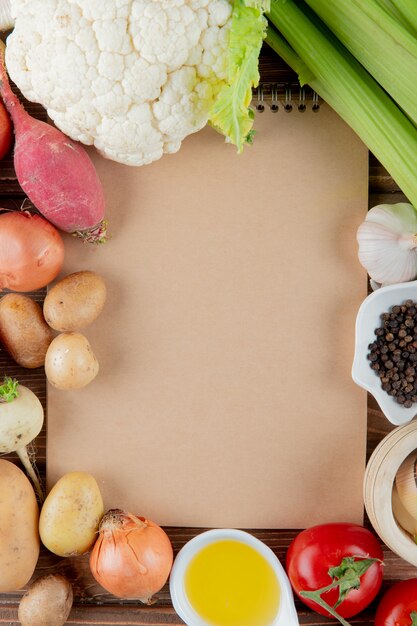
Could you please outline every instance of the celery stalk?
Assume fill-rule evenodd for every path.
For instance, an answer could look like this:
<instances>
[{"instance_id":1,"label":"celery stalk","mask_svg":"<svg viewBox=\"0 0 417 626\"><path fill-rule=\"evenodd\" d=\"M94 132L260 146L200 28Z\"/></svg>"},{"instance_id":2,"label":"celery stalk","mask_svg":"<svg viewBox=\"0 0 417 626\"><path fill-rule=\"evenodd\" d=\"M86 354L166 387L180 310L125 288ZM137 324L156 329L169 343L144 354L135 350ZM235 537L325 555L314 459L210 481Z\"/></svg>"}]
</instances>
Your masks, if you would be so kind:
<instances>
[{"instance_id":1,"label":"celery stalk","mask_svg":"<svg viewBox=\"0 0 417 626\"><path fill-rule=\"evenodd\" d=\"M353 129L389 172L412 204L417 208L417 129L378 84L332 34L306 7L302 10L293 0L272 0L269 19L285 38L285 42L271 29L267 36L267 41L279 54L288 55L284 58L299 75L300 82L309 84Z\"/></svg>"},{"instance_id":2,"label":"celery stalk","mask_svg":"<svg viewBox=\"0 0 417 626\"><path fill-rule=\"evenodd\" d=\"M311 9L320 17L355 57L385 89L416 125L417 119L416 79L417 73L417 39L385 10L380 5L377 0L305 0ZM413 12L417 14L417 7Z\"/></svg>"},{"instance_id":3,"label":"celery stalk","mask_svg":"<svg viewBox=\"0 0 417 626\"><path fill-rule=\"evenodd\" d=\"M266 43L298 74L302 83L311 83L314 79L314 75L310 72L305 64L281 35L275 30L271 24L270 24L267 31Z\"/></svg>"},{"instance_id":4,"label":"celery stalk","mask_svg":"<svg viewBox=\"0 0 417 626\"><path fill-rule=\"evenodd\" d=\"M396 0L377 0L378 4L394 19L409 31L413 36L417 36L417 20L415 20L415 25L413 25L398 8L397 5L403 1L399 0L396 3ZM410 1L414 4L414 0ZM406 2L409 0L405 0Z\"/></svg>"},{"instance_id":5,"label":"celery stalk","mask_svg":"<svg viewBox=\"0 0 417 626\"><path fill-rule=\"evenodd\" d=\"M415 0L391 0L393 4L398 11L403 17L417 33L417 5Z\"/></svg>"}]
</instances>

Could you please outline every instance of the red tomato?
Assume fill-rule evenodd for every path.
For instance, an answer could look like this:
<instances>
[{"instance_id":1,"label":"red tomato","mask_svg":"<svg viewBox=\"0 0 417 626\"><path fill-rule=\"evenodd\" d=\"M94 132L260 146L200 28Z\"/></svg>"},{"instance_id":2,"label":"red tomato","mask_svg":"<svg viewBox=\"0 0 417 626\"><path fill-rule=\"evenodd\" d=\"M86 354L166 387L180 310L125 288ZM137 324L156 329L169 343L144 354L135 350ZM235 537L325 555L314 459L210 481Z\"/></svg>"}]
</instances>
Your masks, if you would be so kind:
<instances>
[{"instance_id":1,"label":"red tomato","mask_svg":"<svg viewBox=\"0 0 417 626\"><path fill-rule=\"evenodd\" d=\"M321 589L332 583L332 578L329 573L329 569L340 565L344 557L368 557L382 560L383 554L379 543L375 536L368 530L361 526L345 523L330 523L312 527L301 532L292 542L287 553L286 565L289 578L293 588L298 597L315 611L323 615L329 616L328 611L317 604L314 600L300 596L300 591L313 591ZM336 610L338 614L345 618L355 615L363 610L376 596L381 586L383 575L383 569L382 562L374 562L360 577L360 587L356 589L350 589ZM332 608L338 600L340 594L337 587L322 594L321 598Z\"/></svg>"},{"instance_id":2,"label":"red tomato","mask_svg":"<svg viewBox=\"0 0 417 626\"><path fill-rule=\"evenodd\" d=\"M375 620L375 626L417 626L417 577L394 584L384 595L377 609Z\"/></svg>"},{"instance_id":3,"label":"red tomato","mask_svg":"<svg viewBox=\"0 0 417 626\"><path fill-rule=\"evenodd\" d=\"M11 147L13 134L12 129L12 124L9 116L3 104L0 99L0 159L2 159L8 152Z\"/></svg>"}]
</instances>

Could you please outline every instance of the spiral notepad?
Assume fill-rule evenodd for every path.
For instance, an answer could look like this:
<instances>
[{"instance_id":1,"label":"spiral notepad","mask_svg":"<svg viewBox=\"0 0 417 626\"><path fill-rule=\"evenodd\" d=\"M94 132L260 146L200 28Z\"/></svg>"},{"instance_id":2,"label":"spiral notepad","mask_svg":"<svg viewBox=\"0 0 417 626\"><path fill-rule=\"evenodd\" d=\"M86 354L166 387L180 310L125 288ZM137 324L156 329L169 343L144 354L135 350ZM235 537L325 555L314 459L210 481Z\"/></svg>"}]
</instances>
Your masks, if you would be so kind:
<instances>
[{"instance_id":1,"label":"spiral notepad","mask_svg":"<svg viewBox=\"0 0 417 626\"><path fill-rule=\"evenodd\" d=\"M91 472L99 481L107 508L126 508L164 525L299 528L326 521L363 521L362 485L366 437L366 394L354 384L350 377L356 310L366 294L366 274L356 258L356 228L367 213L367 150L360 140L326 105L295 89L269 92L265 84L254 98L254 107L265 106L255 114L255 142L240 155L209 127L187 139L179 152L143 168L125 167L92 154L105 188L111 240L103 247L89 246L67 237L64 273L85 269L101 272L108 286L108 300L102 314L85 332L101 365L99 375L89 386L77 391L48 390L47 474L50 486L63 473L77 469ZM323 490L330 479L337 488ZM292 104L293 112L287 115L284 104ZM349 456L349 473L346 469L346 450Z\"/></svg>"},{"instance_id":2,"label":"spiral notepad","mask_svg":"<svg viewBox=\"0 0 417 626\"><path fill-rule=\"evenodd\" d=\"M303 112L310 108L314 112L318 112L322 102L318 94L308 87L302 87L297 83L273 83L263 82L253 92L253 97L252 108L260 114L267 110L276 113L282 110L287 113L294 111Z\"/></svg>"}]
</instances>

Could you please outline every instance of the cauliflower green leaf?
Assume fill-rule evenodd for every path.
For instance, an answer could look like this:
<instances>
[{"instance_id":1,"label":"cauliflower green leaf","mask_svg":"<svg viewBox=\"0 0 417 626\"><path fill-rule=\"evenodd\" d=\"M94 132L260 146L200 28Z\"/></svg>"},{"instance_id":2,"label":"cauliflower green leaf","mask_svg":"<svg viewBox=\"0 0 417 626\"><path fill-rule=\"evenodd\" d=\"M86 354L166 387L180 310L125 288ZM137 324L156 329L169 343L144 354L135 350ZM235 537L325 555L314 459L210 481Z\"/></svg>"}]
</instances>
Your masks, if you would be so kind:
<instances>
[{"instance_id":1,"label":"cauliflower green leaf","mask_svg":"<svg viewBox=\"0 0 417 626\"><path fill-rule=\"evenodd\" d=\"M215 129L226 137L226 141L236 145L239 153L242 152L245 143L252 143L253 137L252 129L254 114L249 107L252 97L252 88L258 86L259 80L258 60L263 40L266 35L267 21L263 14L269 10L270 0L234 0L228 50L228 77L226 83L219 93L209 115L209 122Z\"/></svg>"}]
</instances>

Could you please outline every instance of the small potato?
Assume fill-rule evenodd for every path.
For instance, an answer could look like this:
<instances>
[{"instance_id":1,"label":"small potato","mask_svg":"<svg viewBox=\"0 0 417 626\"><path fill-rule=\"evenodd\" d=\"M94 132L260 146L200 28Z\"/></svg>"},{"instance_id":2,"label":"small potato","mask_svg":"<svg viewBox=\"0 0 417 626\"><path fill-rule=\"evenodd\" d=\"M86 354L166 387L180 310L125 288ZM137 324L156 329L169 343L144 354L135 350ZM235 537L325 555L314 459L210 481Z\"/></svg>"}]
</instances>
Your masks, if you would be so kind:
<instances>
[{"instance_id":1,"label":"small potato","mask_svg":"<svg viewBox=\"0 0 417 626\"><path fill-rule=\"evenodd\" d=\"M68 580L63 576L59 574L47 574L35 580L21 599L18 610L18 618L22 626L63 626L67 620L70 613L73 602L73 592L72 587Z\"/></svg>"},{"instance_id":2,"label":"small potato","mask_svg":"<svg viewBox=\"0 0 417 626\"><path fill-rule=\"evenodd\" d=\"M0 466L0 593L6 593L18 590L25 586L33 574L39 556L40 544L38 528L39 511L35 494L32 486L25 474L14 464L4 459L0 459Z\"/></svg>"},{"instance_id":3,"label":"small potato","mask_svg":"<svg viewBox=\"0 0 417 626\"><path fill-rule=\"evenodd\" d=\"M50 491L42 507L39 524L39 528L41 539L46 548L55 554L64 557L83 554L90 549L97 537L98 526L104 513L104 506L100 491L96 481L93 476L85 472L70 472L61 477Z\"/></svg>"},{"instance_id":4,"label":"small potato","mask_svg":"<svg viewBox=\"0 0 417 626\"><path fill-rule=\"evenodd\" d=\"M17 293L10 293L0 298L0 340L7 351L18 364L26 368L37 368L44 364L47 349L53 338L53 332L44 320L41 306L28 296Z\"/></svg>"},{"instance_id":5,"label":"small potato","mask_svg":"<svg viewBox=\"0 0 417 626\"><path fill-rule=\"evenodd\" d=\"M70 332L68 333L62 333L53 339L47 351L45 362L45 371L48 381L55 387L62 390L77 389L84 387L92 381L96 376L99 370L99 365L89 342L85 336L79 333Z\"/></svg>"},{"instance_id":6,"label":"small potato","mask_svg":"<svg viewBox=\"0 0 417 626\"><path fill-rule=\"evenodd\" d=\"M106 296L106 287L104 281L100 275L92 271L80 271L66 276L52 287L45 298L43 312L46 321L53 329L62 332L76 331L89 325L96 319L104 307Z\"/></svg>"}]
</instances>

